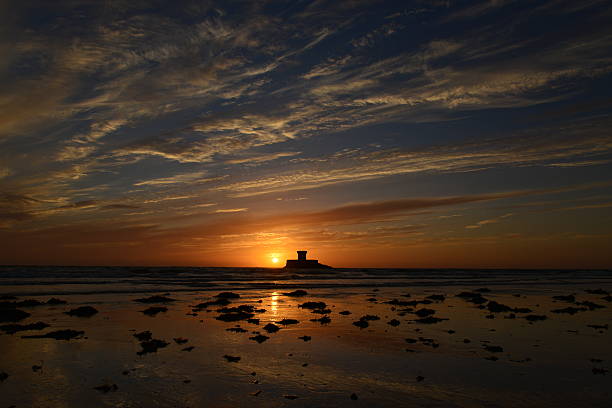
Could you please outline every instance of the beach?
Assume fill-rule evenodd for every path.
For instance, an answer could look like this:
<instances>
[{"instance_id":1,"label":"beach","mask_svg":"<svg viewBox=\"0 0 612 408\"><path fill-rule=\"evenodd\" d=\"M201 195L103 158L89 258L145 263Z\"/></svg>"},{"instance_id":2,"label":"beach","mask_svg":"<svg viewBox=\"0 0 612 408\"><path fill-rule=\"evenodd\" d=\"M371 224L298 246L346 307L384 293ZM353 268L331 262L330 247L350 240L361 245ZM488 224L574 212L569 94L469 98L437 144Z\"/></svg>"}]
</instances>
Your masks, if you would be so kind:
<instances>
[{"instance_id":1,"label":"beach","mask_svg":"<svg viewBox=\"0 0 612 408\"><path fill-rule=\"evenodd\" d=\"M344 269L321 271L243 268L166 268L4 267L0 269L1 316L0 329L0 398L3 406L34 407L110 406L115 407L407 407L412 406L503 407L608 406L612 400L611 302L612 278L610 271L551 271ZM30 315L15 316L14 310Z\"/></svg>"}]
</instances>

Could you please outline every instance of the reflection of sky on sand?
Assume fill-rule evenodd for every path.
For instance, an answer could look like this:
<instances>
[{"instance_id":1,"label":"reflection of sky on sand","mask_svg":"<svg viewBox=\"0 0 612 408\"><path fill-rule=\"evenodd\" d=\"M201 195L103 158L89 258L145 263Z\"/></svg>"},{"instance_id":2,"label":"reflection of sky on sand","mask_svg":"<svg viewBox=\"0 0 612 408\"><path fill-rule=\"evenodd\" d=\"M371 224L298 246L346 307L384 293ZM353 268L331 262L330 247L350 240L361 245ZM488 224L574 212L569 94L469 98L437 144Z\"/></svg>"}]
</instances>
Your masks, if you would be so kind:
<instances>
[{"instance_id":1,"label":"reflection of sky on sand","mask_svg":"<svg viewBox=\"0 0 612 408\"><path fill-rule=\"evenodd\" d=\"M0 387L7 405L60 407L67 406L248 406L261 407L300 406L351 406L350 396L354 391L365 406L481 406L503 401L520 401L528 406L603 405L609 388L609 376L592 375L590 358L601 358L605 367L612 358L609 333L587 328L586 324L609 322L609 311L602 309L573 316L552 314L549 310L567 306L551 299L553 292L519 298L512 295L515 291L498 288L486 297L514 307L532 307L537 314L548 314L549 320L530 324L524 319L505 319L501 313L493 319L485 319L488 312L451 295L465 289L453 287L448 293L445 288L410 289L411 298L402 298L407 288L327 290L309 290L309 296L291 299L278 291L261 290L243 291L233 305L248 304L266 309L258 326L244 321L227 323L216 320L216 307L190 317L191 305L210 298L217 292L172 293L178 301L168 305L169 311L152 318L141 313L147 306L131 301L140 295L63 296L71 303L66 306L33 308L31 320L48 322L55 329L68 328L85 330L87 338L68 342L43 339L21 339L19 334L0 336L0 347L4 356L0 369L11 375ZM423 306L436 310L436 316L450 319L434 325L415 324L413 314L398 315L399 308L382 302L395 298L404 300L419 299L434 293L447 293L447 301ZM154 354L136 356L140 347L132 334L149 329L154 337L172 343ZM309 321L322 316L296 306L306 301L324 301L332 311L330 325ZM81 304L92 304L101 311L90 319L68 317L61 312ZM278 333L268 334L261 329L268 321L277 322L284 318L298 319L299 324L282 327ZM365 314L380 316L368 328L359 329L351 324ZM405 338L431 338L441 345L436 349L420 343L408 344ZM495 354L499 361L484 360L493 354L482 349L484 344L503 346L503 352ZM188 353L171 340L176 337L186 337L195 349ZM105 383L118 384L119 391L102 394L92 388ZM260 345L249 339L257 330L271 338ZM32 373L31 366L44 359L42 373ZM239 363L227 363L223 354L242 357ZM235 333L225 330L237 325L248 333ZM401 321L397 328L386 324L392 317ZM300 396L295 402L284 399L284 394ZM304 335L313 336L308 343L297 338ZM353 314L344 317L338 313L349 309ZM584 387L589 387L589 396L579 392ZM426 377L422 383L414 379L419 375ZM262 390L257 398L249 394ZM578 334L567 333L573 329L579 330ZM531 357L532 362L519 362Z\"/></svg>"}]
</instances>

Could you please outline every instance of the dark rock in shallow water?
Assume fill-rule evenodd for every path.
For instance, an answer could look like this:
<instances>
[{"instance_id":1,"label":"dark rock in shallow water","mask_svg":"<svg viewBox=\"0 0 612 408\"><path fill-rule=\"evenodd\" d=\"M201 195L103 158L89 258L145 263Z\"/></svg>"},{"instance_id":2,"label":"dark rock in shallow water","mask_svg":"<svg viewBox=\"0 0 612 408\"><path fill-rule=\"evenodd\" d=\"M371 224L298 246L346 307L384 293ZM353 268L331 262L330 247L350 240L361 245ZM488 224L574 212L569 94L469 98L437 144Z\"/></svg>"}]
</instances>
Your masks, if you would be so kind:
<instances>
[{"instance_id":1,"label":"dark rock in shallow water","mask_svg":"<svg viewBox=\"0 0 612 408\"><path fill-rule=\"evenodd\" d=\"M478 293L468 292L462 292L458 294L455 296L462 298L467 301L476 304L482 304L487 302L488 300Z\"/></svg>"},{"instance_id":2,"label":"dark rock in shallow water","mask_svg":"<svg viewBox=\"0 0 612 408\"><path fill-rule=\"evenodd\" d=\"M294 400L298 398L298 396L292 395L284 395L283 397L290 400Z\"/></svg>"},{"instance_id":3,"label":"dark rock in shallow water","mask_svg":"<svg viewBox=\"0 0 612 408\"><path fill-rule=\"evenodd\" d=\"M252 324L259 325L260 319L256 318L249 318L248 320L247 318L247 322Z\"/></svg>"},{"instance_id":4,"label":"dark rock in shallow water","mask_svg":"<svg viewBox=\"0 0 612 408\"><path fill-rule=\"evenodd\" d=\"M350 311L346 310L344 311L339 312L339 314L344 315L350 315L351 313Z\"/></svg>"},{"instance_id":5,"label":"dark rock in shallow water","mask_svg":"<svg viewBox=\"0 0 612 408\"><path fill-rule=\"evenodd\" d=\"M133 337L142 342L142 341L146 341L151 339L152 335L153 334L149 331L144 331L142 332L133 334Z\"/></svg>"},{"instance_id":6,"label":"dark rock in shallow water","mask_svg":"<svg viewBox=\"0 0 612 408\"><path fill-rule=\"evenodd\" d=\"M43 322L33 323L24 325L18 324L12 324L0 326L0 330L8 334L13 334L17 332L23 331L34 330L41 330L50 326Z\"/></svg>"},{"instance_id":7,"label":"dark rock in shallow water","mask_svg":"<svg viewBox=\"0 0 612 408\"><path fill-rule=\"evenodd\" d=\"M317 314L327 314L331 313L331 310L329 309L316 309L312 310L312 313Z\"/></svg>"},{"instance_id":8,"label":"dark rock in shallow water","mask_svg":"<svg viewBox=\"0 0 612 408\"><path fill-rule=\"evenodd\" d=\"M297 338L300 339L306 342L311 340L311 336L305 335Z\"/></svg>"},{"instance_id":9,"label":"dark rock in shallow water","mask_svg":"<svg viewBox=\"0 0 612 408\"><path fill-rule=\"evenodd\" d=\"M369 324L367 321L363 320L358 320L358 321L351 323L354 325L362 329L365 328L366 328L370 325Z\"/></svg>"},{"instance_id":10,"label":"dark rock in shallow water","mask_svg":"<svg viewBox=\"0 0 612 408\"><path fill-rule=\"evenodd\" d=\"M276 323L283 325L287 325L298 324L299 322L298 320L292 319L284 319Z\"/></svg>"},{"instance_id":11,"label":"dark rock in shallow water","mask_svg":"<svg viewBox=\"0 0 612 408\"><path fill-rule=\"evenodd\" d=\"M435 314L435 310L431 309L423 308L416 311L415 314L420 317L424 317Z\"/></svg>"},{"instance_id":12,"label":"dark rock in shallow water","mask_svg":"<svg viewBox=\"0 0 612 408\"><path fill-rule=\"evenodd\" d=\"M492 312L495 313L509 312L514 310L512 308L506 305L499 303L495 301L490 301L487 305L487 309Z\"/></svg>"},{"instance_id":13,"label":"dark rock in shallow water","mask_svg":"<svg viewBox=\"0 0 612 408\"><path fill-rule=\"evenodd\" d=\"M141 342L140 344L142 348L142 350L136 353L139 355L144 355L148 353L152 353L157 352L158 349L163 348L169 345L169 343L162 340L156 339L152 339L150 340Z\"/></svg>"},{"instance_id":14,"label":"dark rock in shallow water","mask_svg":"<svg viewBox=\"0 0 612 408\"><path fill-rule=\"evenodd\" d=\"M426 378L422 376L421 376L417 376L416 379L417 382L421 382Z\"/></svg>"},{"instance_id":15,"label":"dark rock in shallow water","mask_svg":"<svg viewBox=\"0 0 612 408\"><path fill-rule=\"evenodd\" d=\"M574 295L558 295L551 297L555 300L567 302L572 303L576 300Z\"/></svg>"},{"instance_id":16,"label":"dark rock in shallow water","mask_svg":"<svg viewBox=\"0 0 612 408\"><path fill-rule=\"evenodd\" d=\"M600 288L598 289L588 289L584 291L587 293L597 295L610 295L610 293Z\"/></svg>"},{"instance_id":17,"label":"dark rock in shallow water","mask_svg":"<svg viewBox=\"0 0 612 408\"><path fill-rule=\"evenodd\" d=\"M586 309L588 308L584 308L566 307L568 308L550 310L552 313L563 314L568 314L573 315L579 312L588 310Z\"/></svg>"},{"instance_id":18,"label":"dark rock in shallow water","mask_svg":"<svg viewBox=\"0 0 612 408\"><path fill-rule=\"evenodd\" d=\"M236 312L224 313L216 317L216 319L221 321L228 322L235 322L237 321L249 319L253 317L255 315L252 313L245 312L239 311Z\"/></svg>"},{"instance_id":19,"label":"dark rock in shallow water","mask_svg":"<svg viewBox=\"0 0 612 408\"><path fill-rule=\"evenodd\" d=\"M308 294L307 291L303 290L295 290L295 291L284 293L285 296L294 297L298 297L305 296Z\"/></svg>"},{"instance_id":20,"label":"dark rock in shallow water","mask_svg":"<svg viewBox=\"0 0 612 408\"><path fill-rule=\"evenodd\" d=\"M391 326L396 327L400 325L400 321L396 319L393 319L388 322L386 323Z\"/></svg>"},{"instance_id":21,"label":"dark rock in shallow water","mask_svg":"<svg viewBox=\"0 0 612 408\"><path fill-rule=\"evenodd\" d=\"M15 306L18 307L34 307L43 305L46 304L35 299L27 299L19 302L16 302Z\"/></svg>"},{"instance_id":22,"label":"dark rock in shallow water","mask_svg":"<svg viewBox=\"0 0 612 408\"><path fill-rule=\"evenodd\" d=\"M445 320L449 320L445 318L439 318L431 316L428 316L428 317L414 320L418 323L425 324L433 324L438 323Z\"/></svg>"},{"instance_id":23,"label":"dark rock in shallow water","mask_svg":"<svg viewBox=\"0 0 612 408\"><path fill-rule=\"evenodd\" d=\"M365 315L361 317L360 320L369 321L370 321L380 320L380 317L375 315Z\"/></svg>"},{"instance_id":24,"label":"dark rock in shallow water","mask_svg":"<svg viewBox=\"0 0 612 408\"><path fill-rule=\"evenodd\" d=\"M94 389L99 391L103 393L113 392L118 390L118 386L115 384L106 384L102 385L94 387Z\"/></svg>"},{"instance_id":25,"label":"dark rock in shallow water","mask_svg":"<svg viewBox=\"0 0 612 408\"><path fill-rule=\"evenodd\" d=\"M280 328L272 323L268 323L267 325L263 327L264 330L269 333L274 333L280 330Z\"/></svg>"},{"instance_id":26,"label":"dark rock in shallow water","mask_svg":"<svg viewBox=\"0 0 612 408\"><path fill-rule=\"evenodd\" d=\"M188 342L188 339L180 337L176 338L173 338L176 344L180 345L184 344Z\"/></svg>"},{"instance_id":27,"label":"dark rock in shallow water","mask_svg":"<svg viewBox=\"0 0 612 408\"><path fill-rule=\"evenodd\" d=\"M199 311L208 307L209 306L226 306L230 304L230 300L224 298L220 298L215 300L200 303L194 306L194 311Z\"/></svg>"},{"instance_id":28,"label":"dark rock in shallow water","mask_svg":"<svg viewBox=\"0 0 612 408\"><path fill-rule=\"evenodd\" d=\"M353 400L357 400L358 398L358 397L354 392L352 395L351 393L350 399Z\"/></svg>"},{"instance_id":29,"label":"dark rock in shallow water","mask_svg":"<svg viewBox=\"0 0 612 408\"><path fill-rule=\"evenodd\" d=\"M590 324L586 326L597 330L607 330L609 328L608 324L600 325L592 324Z\"/></svg>"},{"instance_id":30,"label":"dark rock in shallow water","mask_svg":"<svg viewBox=\"0 0 612 408\"><path fill-rule=\"evenodd\" d=\"M530 322L546 320L547 318L547 316L543 315L528 315L523 317Z\"/></svg>"},{"instance_id":31,"label":"dark rock in shallow water","mask_svg":"<svg viewBox=\"0 0 612 408\"><path fill-rule=\"evenodd\" d=\"M239 362L241 359L242 358L238 356L224 355L223 357L229 362Z\"/></svg>"},{"instance_id":32,"label":"dark rock in shallow water","mask_svg":"<svg viewBox=\"0 0 612 408\"><path fill-rule=\"evenodd\" d=\"M412 338L406 338L405 340L407 343L412 344L417 343L417 340Z\"/></svg>"},{"instance_id":33,"label":"dark rock in shallow water","mask_svg":"<svg viewBox=\"0 0 612 408\"><path fill-rule=\"evenodd\" d=\"M484 287L483 288L479 288L474 291L476 292L483 293L487 293L492 291L488 288Z\"/></svg>"},{"instance_id":34,"label":"dark rock in shallow water","mask_svg":"<svg viewBox=\"0 0 612 408\"><path fill-rule=\"evenodd\" d=\"M269 339L269 337L264 335L258 334L258 335L251 337L248 338L251 340L253 340L260 344Z\"/></svg>"},{"instance_id":35,"label":"dark rock in shallow water","mask_svg":"<svg viewBox=\"0 0 612 408\"><path fill-rule=\"evenodd\" d=\"M36 335L20 336L23 338L51 338L57 340L69 340L83 336L86 333L83 331L79 331L68 329L64 329L66 330L61 330L55 331L40 335Z\"/></svg>"},{"instance_id":36,"label":"dark rock in shallow water","mask_svg":"<svg viewBox=\"0 0 612 408\"><path fill-rule=\"evenodd\" d=\"M190 347L186 347L181 350L181 351L185 351L189 352L193 350L196 347L192 346L188 346Z\"/></svg>"},{"instance_id":37,"label":"dark rock in shallow water","mask_svg":"<svg viewBox=\"0 0 612 408\"><path fill-rule=\"evenodd\" d=\"M231 299L235 299L240 298L240 295L236 293L232 292L221 292L215 296L216 298Z\"/></svg>"},{"instance_id":38,"label":"dark rock in shallow water","mask_svg":"<svg viewBox=\"0 0 612 408\"><path fill-rule=\"evenodd\" d=\"M6 380L9 376L8 374L4 372L0 372L0 382L2 382Z\"/></svg>"},{"instance_id":39,"label":"dark rock in shallow water","mask_svg":"<svg viewBox=\"0 0 612 408\"><path fill-rule=\"evenodd\" d=\"M58 305L67 304L67 301L56 298L50 298L46 303L49 305Z\"/></svg>"},{"instance_id":40,"label":"dark rock in shallow water","mask_svg":"<svg viewBox=\"0 0 612 408\"><path fill-rule=\"evenodd\" d=\"M318 322L322 324L328 324L331 322L331 318L330 317L326 315L321 317L322 318L314 319L309 320L313 322Z\"/></svg>"},{"instance_id":41,"label":"dark rock in shallow water","mask_svg":"<svg viewBox=\"0 0 612 408\"><path fill-rule=\"evenodd\" d=\"M31 314L18 309L0 309L0 323L7 322L17 322L26 318Z\"/></svg>"},{"instance_id":42,"label":"dark rock in shallow water","mask_svg":"<svg viewBox=\"0 0 612 408\"><path fill-rule=\"evenodd\" d=\"M445 300L446 299L444 295L441 295L436 294L428 296L425 298L431 300L438 302L441 302Z\"/></svg>"},{"instance_id":43,"label":"dark rock in shallow water","mask_svg":"<svg viewBox=\"0 0 612 408\"><path fill-rule=\"evenodd\" d=\"M318 302L310 301L302 304L298 305L299 308L309 309L313 310L316 309L325 309L327 305L326 304L325 302Z\"/></svg>"},{"instance_id":44,"label":"dark rock in shallow water","mask_svg":"<svg viewBox=\"0 0 612 408\"><path fill-rule=\"evenodd\" d=\"M490 357L485 357L486 360L493 361L498 361L499 359L498 357L494 356L488 356Z\"/></svg>"},{"instance_id":45,"label":"dark rock in shallow water","mask_svg":"<svg viewBox=\"0 0 612 408\"><path fill-rule=\"evenodd\" d=\"M486 351L495 353L499 352L503 352L503 348L499 346L495 346L485 345L483 347Z\"/></svg>"},{"instance_id":46,"label":"dark rock in shallow water","mask_svg":"<svg viewBox=\"0 0 612 408\"><path fill-rule=\"evenodd\" d=\"M166 307L162 307L152 306L140 312L148 316L155 316L159 313L163 312L167 312L168 309Z\"/></svg>"},{"instance_id":47,"label":"dark rock in shallow water","mask_svg":"<svg viewBox=\"0 0 612 408\"><path fill-rule=\"evenodd\" d=\"M176 301L176 299L174 299L161 295L154 295L149 297L136 299L134 300L135 302L144 303L167 303Z\"/></svg>"},{"instance_id":48,"label":"dark rock in shallow water","mask_svg":"<svg viewBox=\"0 0 612 408\"><path fill-rule=\"evenodd\" d=\"M602 368L598 368L594 367L592 370L592 373L595 375L604 375L608 373L609 371L609 370Z\"/></svg>"},{"instance_id":49,"label":"dark rock in shallow water","mask_svg":"<svg viewBox=\"0 0 612 408\"><path fill-rule=\"evenodd\" d=\"M64 313L71 316L84 317L90 317L98 313L98 310L93 307L89 306L82 306L71 310L67 312Z\"/></svg>"},{"instance_id":50,"label":"dark rock in shallow water","mask_svg":"<svg viewBox=\"0 0 612 408\"><path fill-rule=\"evenodd\" d=\"M226 331L228 331L238 333L245 333L248 331L244 329L239 327L233 327L231 328L227 328Z\"/></svg>"},{"instance_id":51,"label":"dark rock in shallow water","mask_svg":"<svg viewBox=\"0 0 612 408\"><path fill-rule=\"evenodd\" d=\"M596 309L605 308L605 306L597 304L593 302L588 301L584 301L582 302L576 302L577 305L586 307L591 311Z\"/></svg>"}]
</instances>

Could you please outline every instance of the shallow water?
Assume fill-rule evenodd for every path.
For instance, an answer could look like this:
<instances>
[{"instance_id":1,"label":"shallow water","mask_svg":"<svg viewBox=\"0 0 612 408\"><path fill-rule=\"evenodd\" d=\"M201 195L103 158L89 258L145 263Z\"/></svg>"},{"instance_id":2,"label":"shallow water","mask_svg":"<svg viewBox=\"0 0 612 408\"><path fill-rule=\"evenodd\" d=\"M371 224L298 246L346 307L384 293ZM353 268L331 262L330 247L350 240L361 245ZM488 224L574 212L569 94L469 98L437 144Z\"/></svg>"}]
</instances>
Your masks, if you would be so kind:
<instances>
[{"instance_id":1,"label":"shallow water","mask_svg":"<svg viewBox=\"0 0 612 408\"><path fill-rule=\"evenodd\" d=\"M587 327L612 323L611 304L598 295L584 292L596 288L612 291L611 272L549 271L451 271L343 270L316 274L250 269L181 269L127 270L120 268L46 268L5 268L0 271L0 293L45 301L52 295L68 301L67 305L20 308L33 315L19 323L46 322L52 326L44 330L0 335L0 371L10 375L0 386L0 400L3 405L54 407L91 406L138 407L270 407L525 406L609 406L612 400L612 354L610 330ZM260 325L244 322L228 323L216 320L218 305L191 315L193 305L211 298L224 289L240 294L230 306L249 304L267 311L257 314ZM509 313L495 313L493 319L485 318L492 313L453 295L485 286L492 290L482 296L512 307L529 307L533 313L516 313L516 319L508 319ZM435 309L434 316L448 319L435 324L421 324L414 313L399 311L405 307L383 303L392 300L421 300L432 294L445 294L446 301L415 305L413 309ZM140 312L150 306L133 302L145 292L166 293L177 301L164 305L170 310L151 318ZM553 295L576 294L577 301L591 301L606 307L572 314L555 314L550 311L576 305L551 299ZM155 353L136 355L142 347L132 334L146 330L171 344ZM49 339L25 339L20 337L66 328L85 331L85 337L68 341ZM331 310L329 325L309 320L323 316L297 306L306 301L324 301ZM70 317L63 312L82 305L92 305L100 312L89 318ZM300 323L283 327L277 333L267 334L261 327L284 318L298 319ZM380 316L363 330L351 324L364 315ZM295 299L282 294L295 288L307 289L309 295ZM118 390L103 393L92 388L104 384L117 384ZM271 338L260 344L250 339L256 330ZM529 314L546 315L549 319L531 323L523 317ZM238 325L248 331L240 334L225 330ZM483 346L502 346L502 352L488 352ZM230 363L223 355L240 356L240 362ZM179 346L172 339L180 336L190 340ZM611 370L608 374L593 374L593 368ZM395 318L401 322L396 328L386 323ZM418 338L434 339L435 348ZM304 334L313 337L309 342L297 338ZM31 365L42 365L42 370L34 372ZM192 352L180 351L190 345L195 347ZM338 314L342 310L352 311L348 316Z\"/></svg>"}]
</instances>

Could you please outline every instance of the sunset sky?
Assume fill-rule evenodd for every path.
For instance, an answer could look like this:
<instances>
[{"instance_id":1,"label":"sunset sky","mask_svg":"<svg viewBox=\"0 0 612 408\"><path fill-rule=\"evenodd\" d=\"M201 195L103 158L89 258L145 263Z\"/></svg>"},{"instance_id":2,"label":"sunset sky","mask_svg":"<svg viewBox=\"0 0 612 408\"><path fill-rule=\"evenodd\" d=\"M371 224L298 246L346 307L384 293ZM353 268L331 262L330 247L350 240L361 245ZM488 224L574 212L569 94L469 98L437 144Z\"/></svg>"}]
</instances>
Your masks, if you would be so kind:
<instances>
[{"instance_id":1,"label":"sunset sky","mask_svg":"<svg viewBox=\"0 0 612 408\"><path fill-rule=\"evenodd\" d=\"M612 8L609 1L356 1L125 1L35 1L0 1L0 264L274 266L271 258L295 258L295 250L304 249L323 263L339 267L529 267L612 268Z\"/></svg>"}]
</instances>

